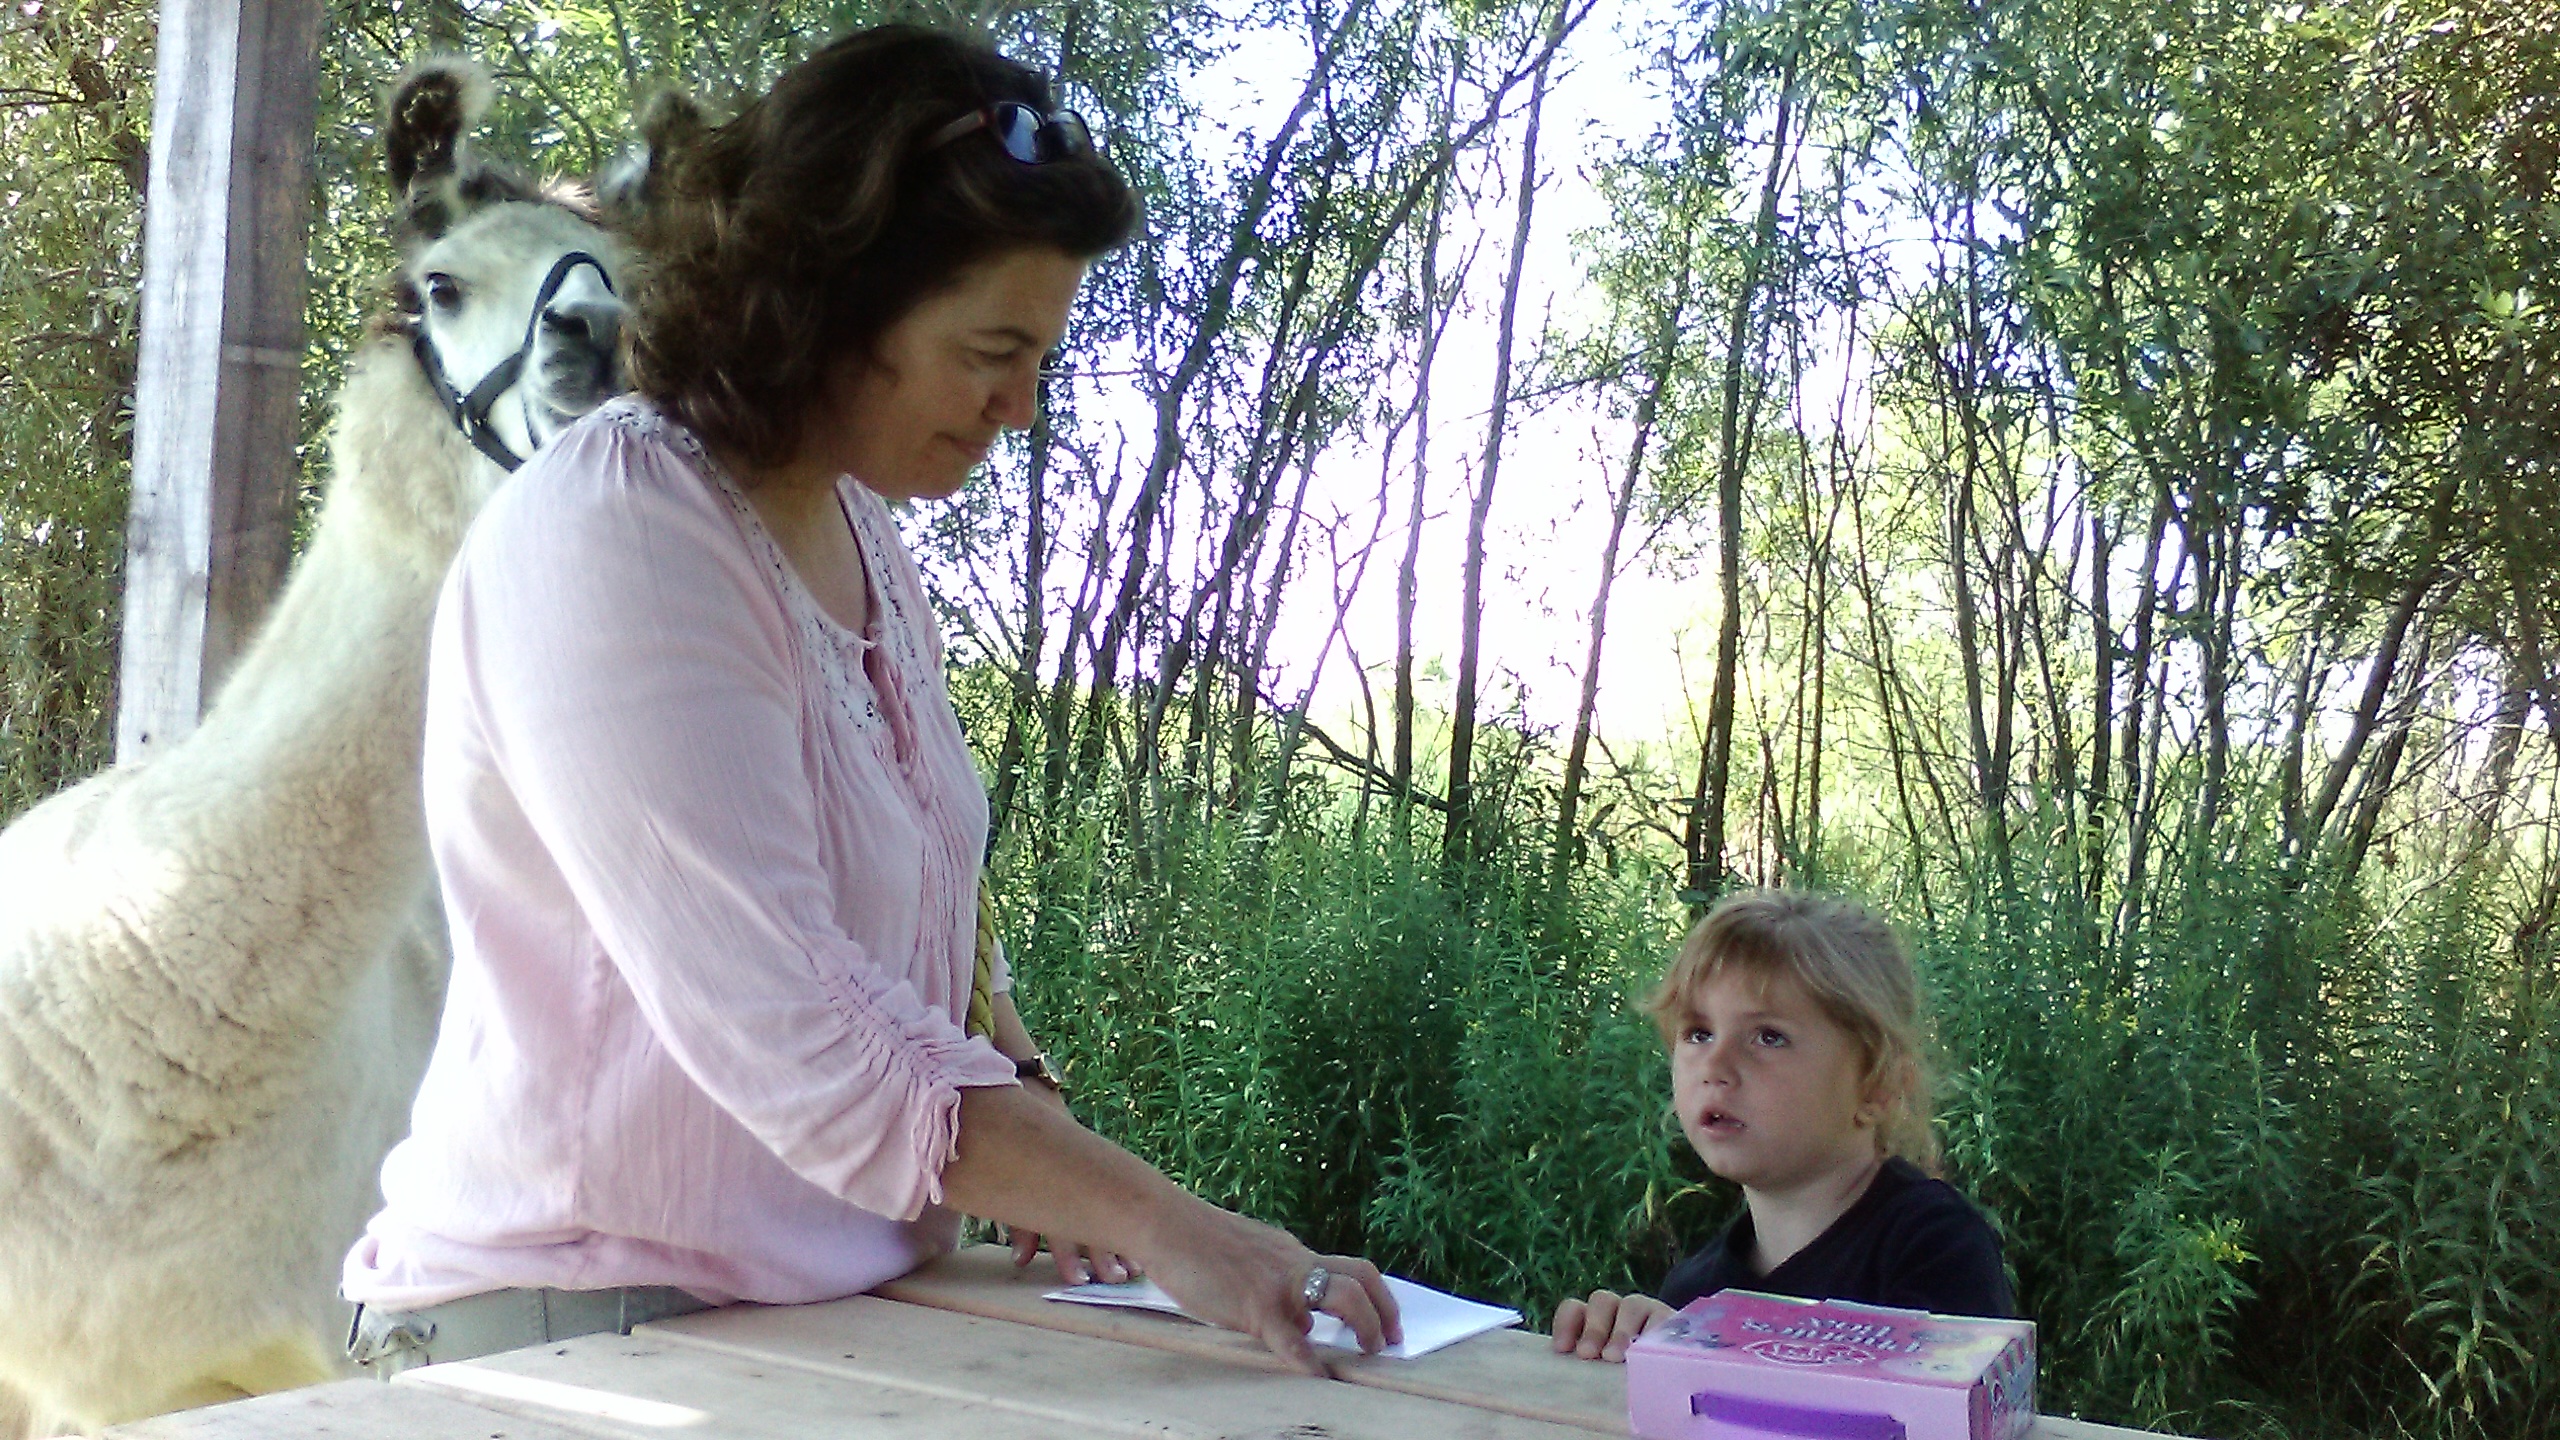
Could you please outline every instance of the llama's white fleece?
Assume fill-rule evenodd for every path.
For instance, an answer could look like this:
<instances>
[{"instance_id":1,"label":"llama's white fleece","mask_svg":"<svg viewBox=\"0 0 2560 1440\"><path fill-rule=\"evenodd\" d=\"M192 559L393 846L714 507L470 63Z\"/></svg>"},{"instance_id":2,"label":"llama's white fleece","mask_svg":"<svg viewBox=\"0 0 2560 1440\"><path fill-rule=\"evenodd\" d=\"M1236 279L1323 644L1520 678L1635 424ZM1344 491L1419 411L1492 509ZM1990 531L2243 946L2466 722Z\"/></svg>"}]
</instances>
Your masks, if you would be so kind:
<instances>
[{"instance_id":1,"label":"llama's white fleece","mask_svg":"<svg viewBox=\"0 0 2560 1440\"><path fill-rule=\"evenodd\" d=\"M430 881L418 792L425 647L437 589L465 527L498 474L453 433L402 340L377 338L353 361L333 435L334 477L316 536L269 620L198 730L144 763L115 768L45 801L0 834L0 1431L16 1389L20 1427L86 1427L332 1377L345 1320L335 1294L339 1262L376 1203L379 1160L401 1132L432 1040L449 961Z\"/></svg>"}]
</instances>

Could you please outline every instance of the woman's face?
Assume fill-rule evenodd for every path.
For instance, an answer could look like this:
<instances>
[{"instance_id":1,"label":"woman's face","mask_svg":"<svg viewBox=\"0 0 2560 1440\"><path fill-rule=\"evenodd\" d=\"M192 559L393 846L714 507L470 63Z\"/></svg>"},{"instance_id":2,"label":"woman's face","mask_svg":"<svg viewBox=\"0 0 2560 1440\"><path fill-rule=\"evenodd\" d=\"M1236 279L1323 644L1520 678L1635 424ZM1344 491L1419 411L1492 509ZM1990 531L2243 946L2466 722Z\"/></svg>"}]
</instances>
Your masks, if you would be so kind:
<instances>
[{"instance_id":1,"label":"woman's face","mask_svg":"<svg viewBox=\"0 0 2560 1440\"><path fill-rule=\"evenodd\" d=\"M1033 420L1038 370L1044 357L1061 339L1088 263L1051 250L1022 250L997 256L964 272L956 284L922 302L880 336L874 357L840 359L828 378L824 411L807 433L816 455L889 500L940 498L956 492L984 459L1001 428L1026 428Z\"/></svg>"}]
</instances>

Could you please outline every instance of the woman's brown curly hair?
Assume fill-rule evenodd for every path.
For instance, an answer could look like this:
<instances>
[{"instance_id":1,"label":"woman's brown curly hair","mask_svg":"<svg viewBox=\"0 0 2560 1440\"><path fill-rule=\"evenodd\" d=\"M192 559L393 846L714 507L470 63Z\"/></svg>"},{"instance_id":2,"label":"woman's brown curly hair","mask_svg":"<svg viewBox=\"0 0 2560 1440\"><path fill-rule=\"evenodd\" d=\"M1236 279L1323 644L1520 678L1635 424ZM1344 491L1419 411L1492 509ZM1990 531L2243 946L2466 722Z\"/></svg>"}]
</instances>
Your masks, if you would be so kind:
<instances>
[{"instance_id":1,"label":"woman's brown curly hair","mask_svg":"<svg viewBox=\"0 0 2560 1440\"><path fill-rule=\"evenodd\" d=\"M1088 260L1121 245L1136 224L1136 204L1120 175L1091 150L1035 166L1016 161L983 130L928 149L933 134L960 117L1001 100L1053 108L1040 76L984 47L917 26L885 25L841 37L785 73L768 92L724 125L702 129L687 106L660 106L648 127L653 156L632 230L640 256L629 357L633 386L717 448L756 468L790 460L836 359L868 355L884 330L974 265L1011 251L1047 249Z\"/></svg>"}]
</instances>

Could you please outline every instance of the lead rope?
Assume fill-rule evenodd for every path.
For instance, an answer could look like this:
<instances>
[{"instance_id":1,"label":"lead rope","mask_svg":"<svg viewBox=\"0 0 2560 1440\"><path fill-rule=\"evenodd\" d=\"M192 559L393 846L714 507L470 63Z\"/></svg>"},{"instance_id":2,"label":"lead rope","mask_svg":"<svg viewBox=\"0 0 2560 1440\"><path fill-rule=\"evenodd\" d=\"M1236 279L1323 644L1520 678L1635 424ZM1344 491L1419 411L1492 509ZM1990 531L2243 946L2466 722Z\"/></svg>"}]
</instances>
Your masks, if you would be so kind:
<instances>
[{"instance_id":1,"label":"lead rope","mask_svg":"<svg viewBox=\"0 0 2560 1440\"><path fill-rule=\"evenodd\" d=\"M997 920L991 893L982 874L977 891L977 913L975 931L975 962L974 977L966 1014L966 1033L975 1036L992 1036L993 962L998 951Z\"/></svg>"}]
</instances>

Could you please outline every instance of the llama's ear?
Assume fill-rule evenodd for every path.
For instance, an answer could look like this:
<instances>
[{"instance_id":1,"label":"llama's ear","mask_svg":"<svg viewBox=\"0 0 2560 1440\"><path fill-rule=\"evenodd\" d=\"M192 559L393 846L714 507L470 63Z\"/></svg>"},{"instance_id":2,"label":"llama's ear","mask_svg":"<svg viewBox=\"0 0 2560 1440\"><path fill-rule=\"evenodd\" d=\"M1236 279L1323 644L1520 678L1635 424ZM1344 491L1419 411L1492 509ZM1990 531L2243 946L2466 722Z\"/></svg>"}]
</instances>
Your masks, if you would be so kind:
<instances>
[{"instance_id":1,"label":"llama's ear","mask_svg":"<svg viewBox=\"0 0 2560 1440\"><path fill-rule=\"evenodd\" d=\"M452 182L473 168L463 137L487 111L493 90L486 72L475 63L458 57L436 56L418 61L405 70L392 87L385 130L386 158L390 178L404 205L406 229L425 234L438 234L453 220L446 197Z\"/></svg>"},{"instance_id":2,"label":"llama's ear","mask_svg":"<svg viewBox=\"0 0 2560 1440\"><path fill-rule=\"evenodd\" d=\"M644 211L670 164L700 136L706 125L697 102L680 90L669 89L656 92L644 102L637 119L638 139L604 169L597 180L597 196L606 214L627 222Z\"/></svg>"}]
</instances>

